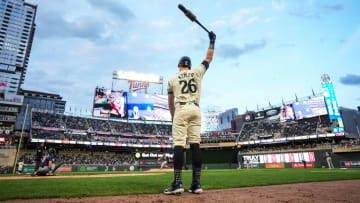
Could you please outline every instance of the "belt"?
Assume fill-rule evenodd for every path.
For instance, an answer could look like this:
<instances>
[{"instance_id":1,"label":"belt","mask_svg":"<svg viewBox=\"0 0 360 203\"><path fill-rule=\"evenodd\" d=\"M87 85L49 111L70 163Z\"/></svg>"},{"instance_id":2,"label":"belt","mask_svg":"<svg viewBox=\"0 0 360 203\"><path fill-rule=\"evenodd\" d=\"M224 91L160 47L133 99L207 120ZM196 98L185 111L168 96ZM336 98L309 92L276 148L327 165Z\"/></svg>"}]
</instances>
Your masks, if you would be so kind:
<instances>
[{"instance_id":1,"label":"belt","mask_svg":"<svg viewBox=\"0 0 360 203\"><path fill-rule=\"evenodd\" d=\"M197 103L191 103L183 102L179 102L180 105L193 104L194 104L199 107L199 104Z\"/></svg>"}]
</instances>

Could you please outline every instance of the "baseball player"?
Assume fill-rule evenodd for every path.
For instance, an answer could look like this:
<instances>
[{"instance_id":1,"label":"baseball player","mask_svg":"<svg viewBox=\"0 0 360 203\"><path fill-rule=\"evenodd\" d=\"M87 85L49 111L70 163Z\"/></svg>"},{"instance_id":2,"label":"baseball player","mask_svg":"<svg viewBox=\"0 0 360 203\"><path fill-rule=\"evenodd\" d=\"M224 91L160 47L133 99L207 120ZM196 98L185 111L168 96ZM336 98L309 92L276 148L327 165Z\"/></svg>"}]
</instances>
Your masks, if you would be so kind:
<instances>
[{"instance_id":1,"label":"baseball player","mask_svg":"<svg viewBox=\"0 0 360 203\"><path fill-rule=\"evenodd\" d=\"M45 142L42 142L38 148L37 149L36 154L35 165L35 169L33 174L36 174L39 168L40 163L43 155L43 151L47 150L46 149Z\"/></svg>"},{"instance_id":2,"label":"baseball player","mask_svg":"<svg viewBox=\"0 0 360 203\"><path fill-rule=\"evenodd\" d=\"M201 81L211 62L213 57L216 35L212 32L209 33L210 45L206 57L202 63L196 68L192 70L191 67L191 61L189 57L183 55L178 64L179 72L168 81L168 100L172 121L173 121L172 130L174 153L174 180L169 188L164 191L165 194L180 194L184 192L184 189L182 183L182 170L184 159L184 149L186 142L186 136L188 136L188 140L192 154L192 167L193 171L192 176L192 183L189 189L189 192L199 194L203 191L200 184L201 167L200 140L201 114L199 106L201 89Z\"/></svg>"},{"instance_id":3,"label":"baseball player","mask_svg":"<svg viewBox=\"0 0 360 203\"><path fill-rule=\"evenodd\" d=\"M165 153L164 153L161 159L162 161L160 169L163 169L164 167L168 168L168 164L167 166L168 162L168 158Z\"/></svg>"}]
</instances>

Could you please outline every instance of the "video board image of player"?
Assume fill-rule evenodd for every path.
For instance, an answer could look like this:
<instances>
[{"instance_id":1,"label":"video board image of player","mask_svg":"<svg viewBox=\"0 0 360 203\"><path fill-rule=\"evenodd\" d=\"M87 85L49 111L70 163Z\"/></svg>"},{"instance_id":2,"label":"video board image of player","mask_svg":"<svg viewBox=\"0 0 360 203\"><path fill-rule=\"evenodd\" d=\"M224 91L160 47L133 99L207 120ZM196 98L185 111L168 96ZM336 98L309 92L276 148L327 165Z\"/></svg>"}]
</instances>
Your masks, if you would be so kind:
<instances>
[{"instance_id":1,"label":"video board image of player","mask_svg":"<svg viewBox=\"0 0 360 203\"><path fill-rule=\"evenodd\" d=\"M126 92L118 91L113 91L101 88L96 88L95 93L93 109L93 116L98 117L103 117L122 118L126 118L127 116L126 102L127 98L126 96Z\"/></svg>"},{"instance_id":2,"label":"video board image of player","mask_svg":"<svg viewBox=\"0 0 360 203\"><path fill-rule=\"evenodd\" d=\"M132 93L128 93L128 119L147 120L170 121L171 121L171 116L169 110L167 96L163 95L159 95L153 94L155 95L144 94Z\"/></svg>"},{"instance_id":3,"label":"video board image of player","mask_svg":"<svg viewBox=\"0 0 360 203\"><path fill-rule=\"evenodd\" d=\"M327 113L327 111L324 99L324 96L316 97L305 101L293 103L293 111L294 109L296 119L301 119L314 117L324 115L328 114Z\"/></svg>"},{"instance_id":4,"label":"video board image of player","mask_svg":"<svg viewBox=\"0 0 360 203\"><path fill-rule=\"evenodd\" d=\"M132 92L134 93L128 93L128 118L130 119L143 120L152 120L153 116L154 107L151 96L147 94L140 94Z\"/></svg>"},{"instance_id":5,"label":"video board image of player","mask_svg":"<svg viewBox=\"0 0 360 203\"><path fill-rule=\"evenodd\" d=\"M111 108L110 113L110 117L115 118L126 118L126 96L127 93L126 92L118 91L113 91L115 92L111 92L108 96L108 104L110 104Z\"/></svg>"},{"instance_id":6,"label":"video board image of player","mask_svg":"<svg viewBox=\"0 0 360 203\"><path fill-rule=\"evenodd\" d=\"M294 114L293 109L291 104L283 106L280 107L280 122L284 122L294 120Z\"/></svg>"}]
</instances>

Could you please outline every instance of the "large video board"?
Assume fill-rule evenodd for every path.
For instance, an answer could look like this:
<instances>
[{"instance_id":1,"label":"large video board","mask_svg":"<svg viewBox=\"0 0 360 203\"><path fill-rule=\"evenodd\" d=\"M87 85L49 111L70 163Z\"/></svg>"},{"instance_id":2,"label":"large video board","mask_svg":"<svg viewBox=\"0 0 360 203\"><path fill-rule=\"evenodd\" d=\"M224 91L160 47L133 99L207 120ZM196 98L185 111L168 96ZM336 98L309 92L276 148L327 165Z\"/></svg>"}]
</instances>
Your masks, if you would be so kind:
<instances>
[{"instance_id":1,"label":"large video board","mask_svg":"<svg viewBox=\"0 0 360 203\"><path fill-rule=\"evenodd\" d=\"M101 88L96 88L95 93L93 108L93 116L98 117L124 118L128 117L127 116L127 104L127 94L126 92L118 91L113 91Z\"/></svg>"},{"instance_id":2,"label":"large video board","mask_svg":"<svg viewBox=\"0 0 360 203\"><path fill-rule=\"evenodd\" d=\"M327 111L323 96L318 97L312 98L311 99L299 102L292 104L296 119L301 119L314 117L324 115L328 114L327 113Z\"/></svg>"},{"instance_id":3,"label":"large video board","mask_svg":"<svg viewBox=\"0 0 360 203\"><path fill-rule=\"evenodd\" d=\"M156 95L132 93L128 93L128 118L130 119L141 120L146 120L167 121L171 121L171 116L169 110L167 97L164 95Z\"/></svg>"},{"instance_id":4,"label":"large video board","mask_svg":"<svg viewBox=\"0 0 360 203\"><path fill-rule=\"evenodd\" d=\"M120 91L113 91L106 89L100 88L96 88L95 93L93 107L93 117L103 117L118 118L140 120L165 121L171 121L171 117L168 105L168 99L166 95L148 94L141 94L133 92L132 93Z\"/></svg>"},{"instance_id":5,"label":"large video board","mask_svg":"<svg viewBox=\"0 0 360 203\"><path fill-rule=\"evenodd\" d=\"M284 105L286 106L281 106L280 109L280 121L283 122L294 120L294 114L293 110L292 105Z\"/></svg>"}]
</instances>

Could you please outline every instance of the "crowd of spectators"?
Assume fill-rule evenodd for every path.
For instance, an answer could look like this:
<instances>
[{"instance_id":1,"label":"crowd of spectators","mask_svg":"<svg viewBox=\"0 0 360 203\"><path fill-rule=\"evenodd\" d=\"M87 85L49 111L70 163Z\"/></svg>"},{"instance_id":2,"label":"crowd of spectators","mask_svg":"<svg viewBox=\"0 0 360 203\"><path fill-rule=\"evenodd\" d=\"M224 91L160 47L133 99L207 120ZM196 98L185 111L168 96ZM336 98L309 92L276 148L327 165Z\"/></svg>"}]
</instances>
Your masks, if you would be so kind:
<instances>
[{"instance_id":1,"label":"crowd of spectators","mask_svg":"<svg viewBox=\"0 0 360 203\"><path fill-rule=\"evenodd\" d=\"M140 123L125 121L108 120L92 118L78 117L70 116L66 115L32 112L32 122L33 126L31 132L32 138L76 141L105 142L112 142L126 144L158 145L172 145L172 140L170 139L171 131L171 125L165 124L144 123Z\"/></svg>"},{"instance_id":2,"label":"crowd of spectators","mask_svg":"<svg viewBox=\"0 0 360 203\"><path fill-rule=\"evenodd\" d=\"M111 131L110 123L108 121L104 120L87 119L89 125L90 131L102 131L107 132Z\"/></svg>"},{"instance_id":3,"label":"crowd of spectators","mask_svg":"<svg viewBox=\"0 0 360 203\"><path fill-rule=\"evenodd\" d=\"M119 154L111 153L108 155L105 153L90 153L92 152L84 153L66 153L60 153L56 156L55 163L62 163L68 165L111 165L116 166L127 165L131 165L135 164L135 159L133 154L127 153L123 153ZM35 152L26 152L21 154L19 158L19 162L23 162L24 164L33 165L35 164L36 154Z\"/></svg>"},{"instance_id":4,"label":"crowd of spectators","mask_svg":"<svg viewBox=\"0 0 360 203\"><path fill-rule=\"evenodd\" d=\"M345 148L360 147L360 138L356 138L358 139L350 139L342 140L339 142L333 145L334 148Z\"/></svg>"},{"instance_id":5,"label":"crowd of spectators","mask_svg":"<svg viewBox=\"0 0 360 203\"><path fill-rule=\"evenodd\" d=\"M217 131L213 132L209 132L201 134L201 143L212 143L229 142L235 142L236 136L230 132L226 131Z\"/></svg>"},{"instance_id":6,"label":"crowd of spectators","mask_svg":"<svg viewBox=\"0 0 360 203\"><path fill-rule=\"evenodd\" d=\"M64 129L65 127L63 118L65 116L61 114L53 114L36 112L32 112L32 123L33 127L44 127L59 128Z\"/></svg>"},{"instance_id":7,"label":"crowd of spectators","mask_svg":"<svg viewBox=\"0 0 360 203\"><path fill-rule=\"evenodd\" d=\"M116 154L111 156L84 154L59 154L57 157L57 161L63 163L67 165L112 165L116 166L125 165L131 165L135 164L135 160L133 155L131 154Z\"/></svg>"},{"instance_id":8,"label":"crowd of spectators","mask_svg":"<svg viewBox=\"0 0 360 203\"><path fill-rule=\"evenodd\" d=\"M66 115L56 114L43 113L39 112L32 112L32 124L33 128L56 128L66 130L76 130L92 132L106 132L116 134L126 133L144 135L158 135L167 136L171 135L171 125L165 124L136 123L133 122L123 121L106 120L94 118L79 117Z\"/></svg>"},{"instance_id":9,"label":"crowd of spectators","mask_svg":"<svg viewBox=\"0 0 360 203\"><path fill-rule=\"evenodd\" d=\"M125 122L122 122L110 121L110 127L112 130L112 132L116 134L117 133L133 133L134 131L134 129L132 125Z\"/></svg>"},{"instance_id":10,"label":"crowd of spectators","mask_svg":"<svg viewBox=\"0 0 360 203\"><path fill-rule=\"evenodd\" d=\"M98 135L89 133L73 134L72 132L62 131L47 130L37 129L32 129L32 137L38 139L49 139L69 141L78 141L101 142L109 142L125 144L129 144L156 145L165 145L172 144L172 141L166 138L161 139L154 137L149 137L149 138L138 136L130 136L108 135Z\"/></svg>"},{"instance_id":11,"label":"crowd of spectators","mask_svg":"<svg viewBox=\"0 0 360 203\"><path fill-rule=\"evenodd\" d=\"M32 129L32 136L33 138L42 139L49 139L62 140L66 140L87 141L91 141L91 137L92 135L87 133L81 134L73 134L72 132L64 131L47 130L37 129Z\"/></svg>"},{"instance_id":12,"label":"crowd of spectators","mask_svg":"<svg viewBox=\"0 0 360 203\"><path fill-rule=\"evenodd\" d=\"M31 165L35 165L35 160L36 156L34 151L33 153L24 153L19 156L19 162L23 162L25 164Z\"/></svg>"},{"instance_id":13,"label":"crowd of spectators","mask_svg":"<svg viewBox=\"0 0 360 203\"><path fill-rule=\"evenodd\" d=\"M288 122L281 122L278 120L260 120L249 122L244 123L244 125L240 133L239 137L239 141L254 140L273 138L276 139L276 138L297 136L310 135L325 133L328 133L332 131L331 124L328 119L321 119L318 117L312 118L299 120Z\"/></svg>"}]
</instances>

